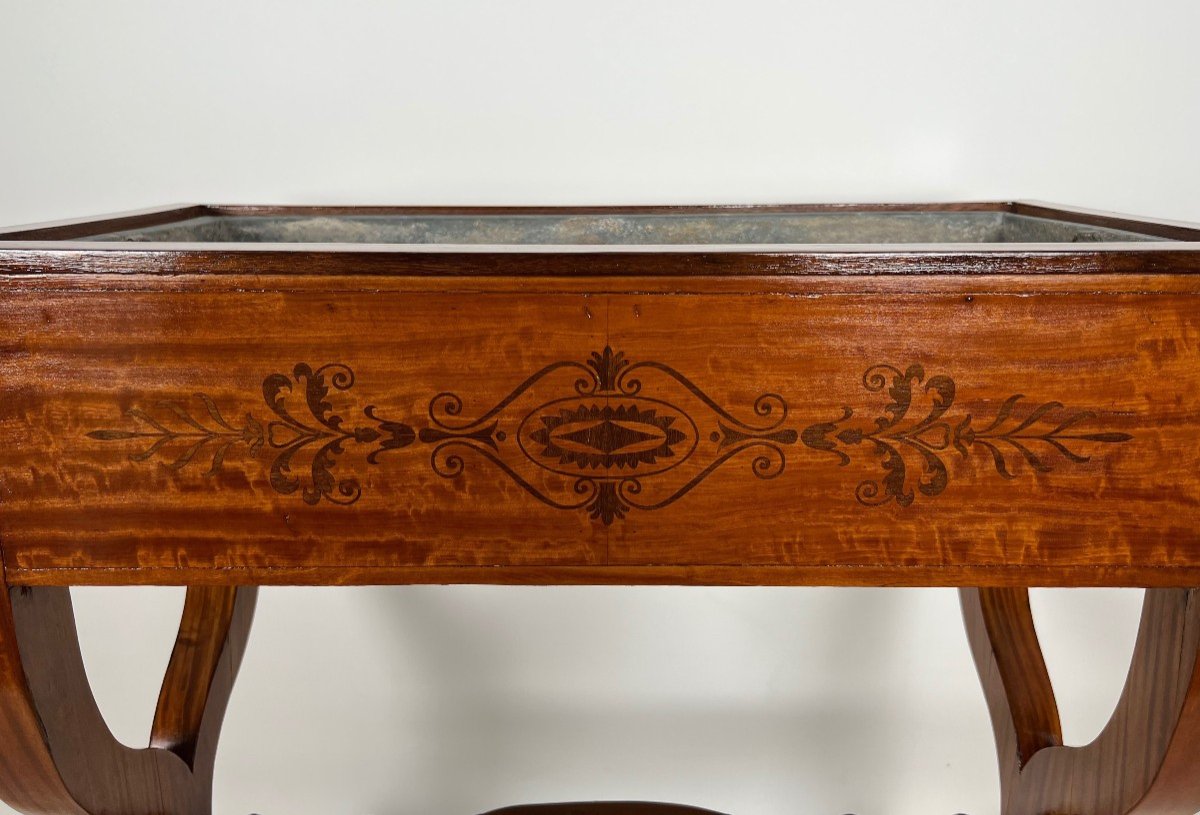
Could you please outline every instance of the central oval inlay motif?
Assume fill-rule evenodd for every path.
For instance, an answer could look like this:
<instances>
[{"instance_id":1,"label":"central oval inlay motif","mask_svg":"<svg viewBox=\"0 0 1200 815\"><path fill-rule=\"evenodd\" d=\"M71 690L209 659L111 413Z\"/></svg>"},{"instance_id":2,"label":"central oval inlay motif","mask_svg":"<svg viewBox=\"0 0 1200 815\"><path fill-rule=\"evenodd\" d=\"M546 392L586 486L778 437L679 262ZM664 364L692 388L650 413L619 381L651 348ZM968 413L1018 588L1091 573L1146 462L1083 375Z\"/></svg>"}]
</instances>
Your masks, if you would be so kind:
<instances>
[{"instance_id":1,"label":"central oval inlay motif","mask_svg":"<svg viewBox=\"0 0 1200 815\"><path fill-rule=\"evenodd\" d=\"M679 465L695 451L698 435L695 423L678 408L660 400L636 397L621 397L603 400L571 398L558 400L542 405L525 417L518 431L518 440L525 455L540 467L564 475L612 478L659 473Z\"/></svg>"}]
</instances>

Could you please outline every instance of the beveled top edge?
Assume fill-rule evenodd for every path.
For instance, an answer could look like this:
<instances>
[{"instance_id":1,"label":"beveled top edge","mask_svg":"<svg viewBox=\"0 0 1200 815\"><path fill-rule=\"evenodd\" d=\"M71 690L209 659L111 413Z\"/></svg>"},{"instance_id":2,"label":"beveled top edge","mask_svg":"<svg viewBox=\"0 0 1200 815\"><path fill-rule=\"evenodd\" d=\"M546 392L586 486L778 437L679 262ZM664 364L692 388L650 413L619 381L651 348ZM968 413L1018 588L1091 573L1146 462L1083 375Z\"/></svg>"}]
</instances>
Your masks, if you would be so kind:
<instances>
[{"instance_id":1,"label":"beveled top edge","mask_svg":"<svg viewBox=\"0 0 1200 815\"><path fill-rule=\"evenodd\" d=\"M174 204L109 213L0 227L0 241L19 240L60 239L73 235L100 234L123 229L156 225L205 216L288 215L520 215L629 213L633 214L736 213L787 213L855 211L880 212L900 210L923 211L982 211L1013 212L1016 202L980 202L868 203L736 204L546 205L354 205L332 204Z\"/></svg>"},{"instance_id":2,"label":"beveled top edge","mask_svg":"<svg viewBox=\"0 0 1200 815\"><path fill-rule=\"evenodd\" d=\"M162 225L198 217L272 215L443 215L648 214L711 214L933 211L1002 212L1137 232L1184 242L1200 242L1200 224L1119 214L1033 201L971 201L963 202L923 202L768 204L663 205L445 206L398 206L197 204L173 205L106 215L76 218L0 229L0 243L10 246L19 241L24 248L39 249L34 242L54 241L60 246L73 238ZM803 244L803 249L771 244L771 251L823 251L828 248L817 244ZM154 248L197 247L194 243L178 244L155 243ZM312 250L313 244L286 244L286 250ZM88 248L107 249L110 243L85 241ZM838 245L838 250L862 251L864 245ZM692 246L668 246L664 251L695 251ZM1025 251L1030 245L1011 244L1005 251ZM1094 251L1102 251L1120 244L1102 242ZM886 249L892 244L868 244L869 250ZM740 245L737 251L758 251L758 247ZM443 246L431 246L432 251L446 251ZM714 245L704 244L705 250L715 250ZM1034 244L1039 250L1052 244ZM238 250L246 250L246 244L237 244ZM484 251L501 251L489 246ZM942 250L952 245L938 244ZM626 247L612 246L618 252Z\"/></svg>"},{"instance_id":3,"label":"beveled top edge","mask_svg":"<svg viewBox=\"0 0 1200 815\"><path fill-rule=\"evenodd\" d=\"M432 285L432 281L488 281L487 285L530 286L533 280L572 280L588 285L635 287L655 278L694 281L697 286L728 277L761 283L771 279L866 278L910 280L932 277L1037 279L1059 276L1076 281L1075 288L1093 285L1085 280L1106 276L1119 280L1200 279L1200 242L1112 244L1098 250L1079 244L1007 248L973 246L959 250L945 246L804 247L803 251L711 251L680 251L619 247L499 251L426 248L414 252L410 246L260 246L240 251L221 248L119 244L103 250L87 244L0 245L0 283L48 284L91 287L101 281L143 281L142 285L199 285L207 281L224 286L285 285L304 288L345 285L347 281L374 281L370 286Z\"/></svg>"},{"instance_id":4,"label":"beveled top edge","mask_svg":"<svg viewBox=\"0 0 1200 815\"><path fill-rule=\"evenodd\" d=\"M848 212L996 212L1118 230L1172 240L1188 251L1200 245L1200 224L1141 217L1047 203L1002 200L998 202L971 202L778 204L477 206L184 204L0 229L0 247L39 251L55 248L107 251L130 247L130 241L84 240L90 236L163 226L202 217L295 216L494 216L627 214L634 215L809 214ZM648 251L675 252L815 252L982 251L995 252L1062 251L1062 243L1006 244L1001 246L978 244L872 244L752 244L576 245L526 245L400 244L394 245L352 244L348 251L485 252L613 252ZM289 242L285 244L221 244L198 241L174 242L148 240L140 241L147 250L188 251L338 251L343 245L324 242ZM1098 252L1128 250L1128 241L1096 241L1085 251Z\"/></svg>"},{"instance_id":5,"label":"beveled top edge","mask_svg":"<svg viewBox=\"0 0 1200 815\"><path fill-rule=\"evenodd\" d=\"M227 255L231 253L258 254L335 255L362 254L399 256L462 255L548 256L563 255L580 258L591 256L688 255L741 255L751 257L790 256L1015 256L1030 257L1117 253L1151 255L1161 252L1180 254L1200 252L1200 238L1194 241L1148 242L1124 241L1081 243L1048 242L1042 243L888 243L732 244L469 244L441 243L419 244L368 243L232 242L186 242L51 240L7 241L0 235L0 258L14 252L43 252L65 256L92 253L143 255Z\"/></svg>"}]
</instances>

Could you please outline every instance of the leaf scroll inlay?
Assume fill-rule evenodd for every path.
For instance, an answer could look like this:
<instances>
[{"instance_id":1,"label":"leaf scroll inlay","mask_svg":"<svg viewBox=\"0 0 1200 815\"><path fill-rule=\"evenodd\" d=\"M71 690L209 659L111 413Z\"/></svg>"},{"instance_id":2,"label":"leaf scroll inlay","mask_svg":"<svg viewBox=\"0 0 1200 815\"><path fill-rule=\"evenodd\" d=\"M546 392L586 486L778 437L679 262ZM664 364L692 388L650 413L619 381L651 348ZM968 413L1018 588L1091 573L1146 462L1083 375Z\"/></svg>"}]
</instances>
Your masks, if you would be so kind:
<instances>
[{"instance_id":1,"label":"leaf scroll inlay","mask_svg":"<svg viewBox=\"0 0 1200 815\"><path fill-rule=\"evenodd\" d=\"M298 494L306 504L355 504L363 495L363 468L380 465L383 452L424 445L432 472L446 479L466 478L470 457L490 464L539 502L554 509L579 511L607 526L633 512L660 509L687 495L733 458L744 458L757 479L774 479L786 470L785 449L798 442L847 466L861 450L872 450L883 473L860 481L853 493L863 505L913 506L918 495L930 498L943 494L951 482L950 458L968 459L976 449L987 453L996 472L1005 480L1018 477L1017 462L1038 473L1049 473L1062 463L1085 464L1102 446L1130 441L1130 433L1086 429L1099 415L1090 410L1068 410L1058 401L1037 402L1017 393L1005 399L988 422L967 413L954 416L957 388L950 375L926 376L922 364L870 366L861 378L865 390L888 398L871 422L856 421L856 410L845 406L837 418L798 429L789 426L789 405L781 395L765 391L743 410L727 409L687 376L662 362L633 360L607 346L584 359L553 362L536 371L491 406L469 419L464 398L448 390L429 397L427 417L400 422L384 419L373 404L349 411L344 407L357 378L345 364L294 365L290 373L271 373L260 384L267 419L246 412L240 426L228 422L210 395L194 394L201 410L173 399L126 411L129 427L93 430L85 435L95 441L140 444L127 458L135 463L156 459L177 473L197 460L209 460L206 477L221 473L229 454L241 445L252 459L264 448L274 453L265 476L272 489L282 495ZM538 402L534 394L548 391L559 398Z\"/></svg>"},{"instance_id":2,"label":"leaf scroll inlay","mask_svg":"<svg viewBox=\"0 0 1200 815\"><path fill-rule=\"evenodd\" d=\"M885 363L869 368L863 375L863 386L871 393L885 392L891 400L869 426L853 425L854 409L845 406L839 419L808 426L800 437L809 448L833 454L841 467L851 463L851 450L868 445L880 455L884 476L859 482L854 494L861 503L874 506L893 502L905 508L913 504L918 493L930 498L942 494L951 479L945 458L954 452L966 460L975 448L986 450L997 473L1006 480L1017 477L1011 463L1019 458L1035 471L1048 474L1061 459L1077 465L1091 460L1082 445L1111 444L1132 440L1129 433L1108 431L1083 432L1080 427L1098 417L1091 411L1068 411L1060 401L1042 402L1021 419L1014 417L1026 396L1017 393L1004 400L990 423L978 430L973 427L974 417L969 412L956 421L946 417L956 400L956 386L952 378L941 374L925 380L925 370L917 363L903 370ZM929 399L928 411L918 419L909 418L917 388ZM912 459L922 467L914 488L908 473Z\"/></svg>"}]
</instances>

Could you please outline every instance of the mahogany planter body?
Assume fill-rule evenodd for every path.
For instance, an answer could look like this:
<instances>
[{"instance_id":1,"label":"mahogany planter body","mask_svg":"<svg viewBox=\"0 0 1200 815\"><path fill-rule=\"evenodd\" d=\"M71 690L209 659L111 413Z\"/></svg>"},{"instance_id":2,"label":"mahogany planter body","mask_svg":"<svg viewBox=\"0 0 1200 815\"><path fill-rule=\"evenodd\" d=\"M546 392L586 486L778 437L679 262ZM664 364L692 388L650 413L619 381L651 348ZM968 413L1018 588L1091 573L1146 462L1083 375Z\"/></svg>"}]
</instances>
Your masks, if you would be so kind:
<instances>
[{"instance_id":1,"label":"mahogany planter body","mask_svg":"<svg viewBox=\"0 0 1200 815\"><path fill-rule=\"evenodd\" d=\"M959 585L1192 585L1200 575L1200 333L1200 230L1021 205L908 207L690 208L612 211L192 208L19 232L0 245L0 538L10 583L635 582ZM794 237L976 240L942 245L529 245L516 240L586 240L590 228L606 240ZM461 244L261 243L309 238L382 239L459 239ZM1058 243L1011 243L1049 233Z\"/></svg>"},{"instance_id":2,"label":"mahogany planter body","mask_svg":"<svg viewBox=\"0 0 1200 815\"><path fill-rule=\"evenodd\" d=\"M1200 227L1031 204L656 208L499 208L186 207L0 232L0 551L8 587L90 584L610 583L982 586L964 596L981 670L1000 670L997 734L1015 716L1014 756L1055 749L1049 705L1022 707L1019 694L1049 682L1022 673L1022 606L1000 587L1112 585L1163 588L1148 611L1184 666L1167 715L1136 738L1161 745L1163 775L1200 740L1190 680L1196 648L1192 594L1172 594L1200 581ZM214 587L194 607L223 609L200 672L239 656L253 597ZM170 749L195 752L205 703L172 721ZM1039 812L1030 794L1005 781L1009 812ZM1086 799L1094 811L1130 812L1139 801ZM108 810L86 796L80 781L68 791L82 811ZM12 637L37 604L14 599ZM207 795L189 791L179 811L204 811ZM15 696L36 715L38 691ZM38 613L70 617L57 599ZM1157 769L1137 783L1152 791Z\"/></svg>"}]
</instances>

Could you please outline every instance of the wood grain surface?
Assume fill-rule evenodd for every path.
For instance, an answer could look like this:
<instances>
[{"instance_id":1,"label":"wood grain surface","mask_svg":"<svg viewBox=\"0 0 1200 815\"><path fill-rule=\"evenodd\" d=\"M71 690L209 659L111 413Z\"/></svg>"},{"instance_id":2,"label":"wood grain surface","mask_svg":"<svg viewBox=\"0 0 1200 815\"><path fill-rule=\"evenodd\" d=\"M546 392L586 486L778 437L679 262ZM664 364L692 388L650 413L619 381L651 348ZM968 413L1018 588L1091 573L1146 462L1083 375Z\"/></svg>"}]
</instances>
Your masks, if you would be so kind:
<instances>
[{"instance_id":1,"label":"wood grain surface","mask_svg":"<svg viewBox=\"0 0 1200 815\"><path fill-rule=\"evenodd\" d=\"M2 448L0 536L8 578L13 584L111 582L602 582L1186 585L1200 577L1197 330L1200 278L1179 274L816 277L546 278L148 276L60 274L7 277L0 292L0 437ZM605 382L590 361L609 350L620 362L621 382ZM330 449L319 403L348 435ZM325 392L312 408L305 391L314 380ZM539 432L561 439L578 431L570 451ZM566 273L573 258L553 255Z\"/></svg>"},{"instance_id":2,"label":"wood grain surface","mask_svg":"<svg viewBox=\"0 0 1200 815\"><path fill-rule=\"evenodd\" d=\"M768 207L760 211L982 209L1137 231L1171 241L1088 245L610 248L88 244L86 235L221 214L546 213L554 209L181 207L0 231L0 735L0 796L26 813L209 813L216 737L249 630L256 590L242 584L427 582L964 585L965 622L996 730L1005 814L1188 815L1200 800L1194 761L1200 746L1200 602L1200 496L1200 228L1023 202L986 204ZM1057 708L1023 588L1030 585L1151 585L1127 688L1108 728L1087 748L1062 747ZM189 584L188 599L146 750L113 741L86 686L66 584ZM666 804L608 802L517 806L495 813L688 813L703 810ZM643 212L744 211L658 207Z\"/></svg>"},{"instance_id":3,"label":"wood grain surface","mask_svg":"<svg viewBox=\"0 0 1200 815\"><path fill-rule=\"evenodd\" d=\"M19 811L38 814L203 815L211 812L213 770L218 737L229 696L236 678L254 610L256 588L191 589L155 719L154 746L136 749L113 738L93 697L81 657L69 590L62 587L5 587L0 593L0 768L0 798Z\"/></svg>"},{"instance_id":4,"label":"wood grain surface","mask_svg":"<svg viewBox=\"0 0 1200 815\"><path fill-rule=\"evenodd\" d=\"M945 585L1195 585L1200 578L1197 318L1200 313L1200 228L1028 202L959 204L809 205L758 207L413 208L182 206L0 232L0 549L10 584L480 582ZM834 211L991 210L1158 235L1172 240L1145 243L943 246L709 247L501 247L137 244L88 244L86 235L202 216L240 215L830 212Z\"/></svg>"},{"instance_id":5,"label":"wood grain surface","mask_svg":"<svg viewBox=\"0 0 1200 815\"><path fill-rule=\"evenodd\" d=\"M1200 589L1155 589L1147 591L1140 628L1126 684L1111 718L1096 740L1082 747L1062 746L1053 690L1046 674L1024 589L963 589L961 595L968 635L991 713L1000 765L1002 815L1050 815L1054 813L1087 813L1091 815L1194 815L1200 808L1200 775L1196 771L1200 740Z\"/></svg>"}]
</instances>

